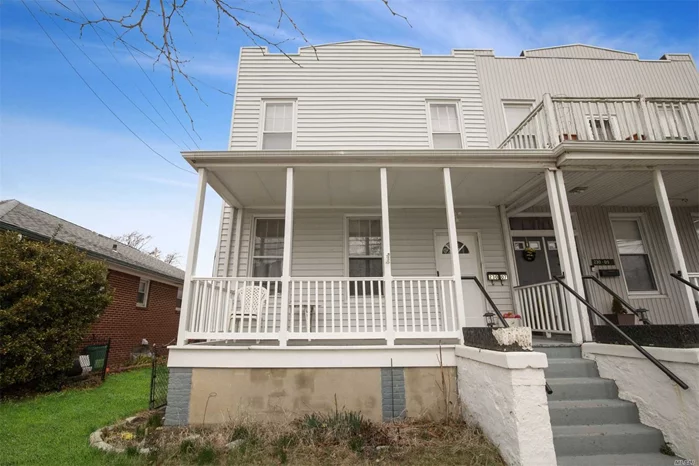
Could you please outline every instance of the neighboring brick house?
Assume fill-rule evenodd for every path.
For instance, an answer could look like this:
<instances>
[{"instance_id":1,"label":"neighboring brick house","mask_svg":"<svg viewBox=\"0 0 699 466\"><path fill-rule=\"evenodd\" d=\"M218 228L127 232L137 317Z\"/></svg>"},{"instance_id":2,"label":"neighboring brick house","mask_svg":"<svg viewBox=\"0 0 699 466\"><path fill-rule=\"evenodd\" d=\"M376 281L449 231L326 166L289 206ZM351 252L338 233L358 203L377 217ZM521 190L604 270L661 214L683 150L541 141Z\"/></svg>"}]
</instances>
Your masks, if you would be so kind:
<instances>
[{"instance_id":1,"label":"neighboring brick house","mask_svg":"<svg viewBox=\"0 0 699 466\"><path fill-rule=\"evenodd\" d=\"M166 345L175 339L177 332L184 272L141 251L82 227L14 200L0 201L0 231L5 230L15 231L30 239L46 241L51 238L59 242L73 244L94 259L104 261L109 269L108 280L113 292L113 300L87 334L85 338L111 338L110 366L121 365L130 359L132 351L139 348L144 338L149 344Z\"/></svg>"}]
</instances>

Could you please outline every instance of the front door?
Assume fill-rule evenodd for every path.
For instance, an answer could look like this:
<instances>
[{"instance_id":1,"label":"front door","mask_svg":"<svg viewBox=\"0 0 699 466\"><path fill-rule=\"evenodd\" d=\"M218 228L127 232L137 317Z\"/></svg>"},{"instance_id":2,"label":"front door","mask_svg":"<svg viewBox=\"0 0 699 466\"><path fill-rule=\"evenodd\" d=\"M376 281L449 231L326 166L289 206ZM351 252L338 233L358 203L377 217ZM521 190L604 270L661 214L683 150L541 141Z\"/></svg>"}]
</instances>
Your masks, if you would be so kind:
<instances>
[{"instance_id":1,"label":"front door","mask_svg":"<svg viewBox=\"0 0 699 466\"><path fill-rule=\"evenodd\" d=\"M476 276L482 281L479 252L478 237L476 233L457 232L457 237L461 272L462 276ZM484 310L484 299L474 280L461 280L464 297L464 303L466 319L465 327L485 327ZM437 270L440 276L452 276L451 248L447 232L436 232L435 237L435 253Z\"/></svg>"}]
</instances>

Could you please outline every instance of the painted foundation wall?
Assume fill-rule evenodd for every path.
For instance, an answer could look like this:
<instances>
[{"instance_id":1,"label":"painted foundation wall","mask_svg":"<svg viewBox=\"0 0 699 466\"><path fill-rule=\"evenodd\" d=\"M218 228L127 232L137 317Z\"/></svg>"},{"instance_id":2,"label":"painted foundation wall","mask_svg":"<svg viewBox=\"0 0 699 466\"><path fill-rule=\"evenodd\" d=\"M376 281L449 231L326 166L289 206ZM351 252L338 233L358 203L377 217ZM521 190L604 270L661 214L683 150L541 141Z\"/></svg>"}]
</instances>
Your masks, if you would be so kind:
<instances>
[{"instance_id":1,"label":"painted foundation wall","mask_svg":"<svg viewBox=\"0 0 699 466\"><path fill-rule=\"evenodd\" d=\"M466 419L479 425L488 438L498 447L503 458L510 465L536 466L556 465L556 460L546 394L544 387L545 381L543 369L546 365L546 357L539 353L508 353L485 350L469 347L461 347L456 349L457 359L457 373L459 398L463 408L463 414ZM531 358L535 364L511 364L516 359Z\"/></svg>"},{"instance_id":2,"label":"painted foundation wall","mask_svg":"<svg viewBox=\"0 0 699 466\"><path fill-rule=\"evenodd\" d=\"M618 386L620 398L633 402L638 406L641 423L659 429L676 454L686 459L699 460L699 349L654 348L645 347L650 353L664 364L691 388L683 390L636 350L631 346L587 343L582 346L583 357L596 361L601 377L614 380Z\"/></svg>"},{"instance_id":3,"label":"painted foundation wall","mask_svg":"<svg viewBox=\"0 0 699 466\"><path fill-rule=\"evenodd\" d=\"M212 424L229 422L238 418L248 416L276 419L294 418L311 412L332 412L336 410L359 411L367 418L376 421L385 419L387 404L392 401L391 393L386 393L388 380L386 370L379 368L343 368L265 369L233 368L219 369L193 368L192 372L188 419L189 424ZM402 413L396 413L396 417L443 417L446 409L455 410L457 398L456 390L455 367L435 368L400 368L404 376L393 378L394 387L391 392L403 393L405 407ZM442 385L442 371L445 381Z\"/></svg>"}]
</instances>

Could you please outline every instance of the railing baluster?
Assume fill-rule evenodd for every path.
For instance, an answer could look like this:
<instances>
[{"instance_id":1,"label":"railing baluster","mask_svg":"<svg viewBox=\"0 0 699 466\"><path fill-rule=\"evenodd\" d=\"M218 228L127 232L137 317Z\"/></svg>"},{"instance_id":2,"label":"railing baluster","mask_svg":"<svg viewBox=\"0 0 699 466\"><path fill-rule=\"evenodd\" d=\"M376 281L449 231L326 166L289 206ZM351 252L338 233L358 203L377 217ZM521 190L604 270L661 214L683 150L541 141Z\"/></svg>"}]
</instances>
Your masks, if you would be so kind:
<instances>
[{"instance_id":1,"label":"railing baluster","mask_svg":"<svg viewBox=\"0 0 699 466\"><path fill-rule=\"evenodd\" d=\"M446 297L444 287L444 281L440 280L438 283L441 295L440 318L441 316L442 326L441 330L446 331L447 329L447 322L446 301ZM437 287L437 282L435 282L435 287Z\"/></svg>"},{"instance_id":2,"label":"railing baluster","mask_svg":"<svg viewBox=\"0 0 699 466\"><path fill-rule=\"evenodd\" d=\"M423 325L424 316L423 312L422 299L422 294L421 290L422 286L421 283L423 281L419 280L417 281L418 295L419 314L420 322L420 331L422 332L424 328Z\"/></svg>"},{"instance_id":3,"label":"railing baluster","mask_svg":"<svg viewBox=\"0 0 699 466\"><path fill-rule=\"evenodd\" d=\"M452 327L451 330L458 330L458 326L456 314L456 310L454 304L455 284L455 280L449 280L448 282L449 294L449 298L451 314Z\"/></svg>"},{"instance_id":4,"label":"railing baluster","mask_svg":"<svg viewBox=\"0 0 699 466\"><path fill-rule=\"evenodd\" d=\"M372 329L373 332L377 331L375 325L376 321L375 311L374 294L374 281L370 282L370 291L371 307Z\"/></svg>"},{"instance_id":5,"label":"railing baluster","mask_svg":"<svg viewBox=\"0 0 699 466\"><path fill-rule=\"evenodd\" d=\"M414 293L413 280L409 280L410 290L410 299L411 313L411 317L412 323L410 332L411 331L415 331L416 329L415 312L415 297Z\"/></svg>"}]
</instances>

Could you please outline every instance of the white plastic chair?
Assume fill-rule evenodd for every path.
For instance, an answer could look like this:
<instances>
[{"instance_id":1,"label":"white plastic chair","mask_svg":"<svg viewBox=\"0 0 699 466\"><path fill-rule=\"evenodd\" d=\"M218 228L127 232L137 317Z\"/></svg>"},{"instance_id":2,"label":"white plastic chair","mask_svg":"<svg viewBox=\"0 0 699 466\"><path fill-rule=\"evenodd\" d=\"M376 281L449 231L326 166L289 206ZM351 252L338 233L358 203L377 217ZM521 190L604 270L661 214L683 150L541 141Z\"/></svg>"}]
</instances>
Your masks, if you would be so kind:
<instances>
[{"instance_id":1,"label":"white plastic chair","mask_svg":"<svg viewBox=\"0 0 699 466\"><path fill-rule=\"evenodd\" d=\"M247 318L251 321L258 318L261 311L266 305L269 295L269 291L265 287L257 285L248 285L238 289L236 293L238 302L237 309L232 309L230 320L230 326L235 332L235 321L239 320L242 332L244 325L244 319ZM234 306L236 300L232 300Z\"/></svg>"}]
</instances>

